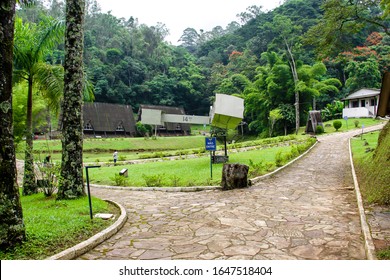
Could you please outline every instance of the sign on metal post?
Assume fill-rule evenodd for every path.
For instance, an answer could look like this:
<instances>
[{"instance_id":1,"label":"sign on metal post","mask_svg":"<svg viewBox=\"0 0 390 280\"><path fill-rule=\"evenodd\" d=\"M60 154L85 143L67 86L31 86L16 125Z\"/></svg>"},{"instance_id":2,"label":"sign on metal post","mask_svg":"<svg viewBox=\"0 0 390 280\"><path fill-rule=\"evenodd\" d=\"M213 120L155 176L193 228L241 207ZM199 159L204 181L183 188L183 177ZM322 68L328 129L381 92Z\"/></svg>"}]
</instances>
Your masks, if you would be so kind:
<instances>
[{"instance_id":1,"label":"sign on metal post","mask_svg":"<svg viewBox=\"0 0 390 280\"><path fill-rule=\"evenodd\" d=\"M206 151L210 151L210 170L211 180L212 178L212 151L216 151L216 137L206 137L205 140L205 147Z\"/></svg>"},{"instance_id":2,"label":"sign on metal post","mask_svg":"<svg viewBox=\"0 0 390 280\"><path fill-rule=\"evenodd\" d=\"M344 118L342 118L346 121L346 125L348 131L348 116L344 116Z\"/></svg>"},{"instance_id":3,"label":"sign on metal post","mask_svg":"<svg viewBox=\"0 0 390 280\"><path fill-rule=\"evenodd\" d=\"M206 151L216 151L216 137L206 137L205 140L205 145Z\"/></svg>"}]
</instances>

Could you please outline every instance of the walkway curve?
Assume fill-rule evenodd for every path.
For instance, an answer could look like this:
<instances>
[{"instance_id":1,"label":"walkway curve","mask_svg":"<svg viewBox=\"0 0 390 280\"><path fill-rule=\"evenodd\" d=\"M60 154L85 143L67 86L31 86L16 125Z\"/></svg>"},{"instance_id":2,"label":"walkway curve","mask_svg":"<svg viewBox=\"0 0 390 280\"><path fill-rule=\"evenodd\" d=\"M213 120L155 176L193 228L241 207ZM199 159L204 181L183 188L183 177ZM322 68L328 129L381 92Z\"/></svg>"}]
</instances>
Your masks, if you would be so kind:
<instances>
[{"instance_id":1,"label":"walkway curve","mask_svg":"<svg viewBox=\"0 0 390 280\"><path fill-rule=\"evenodd\" d=\"M127 209L128 219L121 231L89 252L79 257L79 259L136 259L140 260L153 259L251 259L255 260L264 259L366 259L365 249L348 153L348 139L360 131L343 132L319 137L319 142L312 151L300 160L276 174L259 182L247 189L229 191L209 190L198 192L131 192L124 190L93 188L92 195L118 202ZM365 131L378 129L378 125Z\"/></svg>"}]
</instances>

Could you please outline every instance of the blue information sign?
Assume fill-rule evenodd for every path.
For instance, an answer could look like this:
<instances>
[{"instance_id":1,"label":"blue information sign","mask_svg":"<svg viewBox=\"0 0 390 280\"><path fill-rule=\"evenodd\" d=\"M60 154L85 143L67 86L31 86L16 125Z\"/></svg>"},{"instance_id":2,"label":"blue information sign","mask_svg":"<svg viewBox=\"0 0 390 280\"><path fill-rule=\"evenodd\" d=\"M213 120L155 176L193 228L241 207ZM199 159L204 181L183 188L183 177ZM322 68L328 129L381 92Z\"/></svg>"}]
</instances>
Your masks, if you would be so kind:
<instances>
[{"instance_id":1,"label":"blue information sign","mask_svg":"<svg viewBox=\"0 0 390 280\"><path fill-rule=\"evenodd\" d=\"M205 147L206 151L215 151L216 149L216 139L215 137L211 137L211 138L206 137L205 140Z\"/></svg>"}]
</instances>

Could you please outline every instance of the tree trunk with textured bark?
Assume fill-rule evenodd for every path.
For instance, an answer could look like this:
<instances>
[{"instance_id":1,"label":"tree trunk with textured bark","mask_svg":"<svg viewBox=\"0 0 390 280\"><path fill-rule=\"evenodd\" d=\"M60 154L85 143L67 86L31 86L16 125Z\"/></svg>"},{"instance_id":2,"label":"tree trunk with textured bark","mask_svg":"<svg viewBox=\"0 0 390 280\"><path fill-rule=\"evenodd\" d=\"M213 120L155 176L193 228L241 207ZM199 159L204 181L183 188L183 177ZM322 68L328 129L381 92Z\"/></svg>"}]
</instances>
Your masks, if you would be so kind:
<instances>
[{"instance_id":1,"label":"tree trunk with textured bark","mask_svg":"<svg viewBox=\"0 0 390 280\"><path fill-rule=\"evenodd\" d=\"M66 0L66 23L65 46L65 55L64 98L62 106L62 162L60 184L58 192L58 199L71 199L86 195L83 183L83 164L82 159L83 137L82 111L83 81L83 31L85 7L85 0Z\"/></svg>"},{"instance_id":2,"label":"tree trunk with textured bark","mask_svg":"<svg viewBox=\"0 0 390 280\"><path fill-rule=\"evenodd\" d=\"M13 134L12 107L12 78L13 48L14 28L15 6L15 0L6 1L0 0L0 96L0 118L1 122L0 131L0 248L5 248L13 246L21 242L25 239L25 227L23 221L22 210L17 182L15 152Z\"/></svg>"},{"instance_id":3,"label":"tree trunk with textured bark","mask_svg":"<svg viewBox=\"0 0 390 280\"><path fill-rule=\"evenodd\" d=\"M37 184L35 178L34 166L33 153L33 137L32 118L32 114L33 82L31 76L28 81L28 87L27 108L26 131L25 138L26 136L25 160L24 172L23 185L23 195L30 195L38 192Z\"/></svg>"},{"instance_id":4,"label":"tree trunk with textured bark","mask_svg":"<svg viewBox=\"0 0 390 280\"><path fill-rule=\"evenodd\" d=\"M247 177L249 169L250 168L246 165L238 164L224 164L222 172L222 178L221 185L223 190L230 190L238 188L244 188L248 187L248 181Z\"/></svg>"}]
</instances>

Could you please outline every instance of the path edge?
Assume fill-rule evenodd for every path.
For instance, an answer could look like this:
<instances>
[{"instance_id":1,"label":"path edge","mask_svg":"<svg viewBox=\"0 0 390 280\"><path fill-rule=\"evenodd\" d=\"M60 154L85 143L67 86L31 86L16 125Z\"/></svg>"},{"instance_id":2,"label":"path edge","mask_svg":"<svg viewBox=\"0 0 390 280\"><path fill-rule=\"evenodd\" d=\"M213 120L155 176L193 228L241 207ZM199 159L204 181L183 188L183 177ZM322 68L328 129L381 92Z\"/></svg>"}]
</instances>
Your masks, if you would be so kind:
<instances>
[{"instance_id":1,"label":"path edge","mask_svg":"<svg viewBox=\"0 0 390 280\"><path fill-rule=\"evenodd\" d=\"M319 141L316 137L316 142L308 149L303 153L297 157L286 164L271 172L266 174L249 180L252 186L258 182L267 178L274 175L275 174L291 165L309 153L319 142Z\"/></svg>"},{"instance_id":2,"label":"path edge","mask_svg":"<svg viewBox=\"0 0 390 280\"><path fill-rule=\"evenodd\" d=\"M89 251L118 232L123 226L127 220L127 213L125 208L121 205L113 201L104 200L114 205L120 209L120 215L116 222L107 228L88 239L80 243L57 254L46 259L47 260L72 260Z\"/></svg>"},{"instance_id":3,"label":"path edge","mask_svg":"<svg viewBox=\"0 0 390 280\"><path fill-rule=\"evenodd\" d=\"M348 139L349 149L349 153L351 168L354 184L355 191L357 202L360 218L362 231L364 236L364 241L366 257L369 260L377 260L375 253L375 248L368 223L367 224L367 219L365 213L365 211L361 194L359 185L355 171L352 154L351 143L351 141L352 137Z\"/></svg>"}]
</instances>

